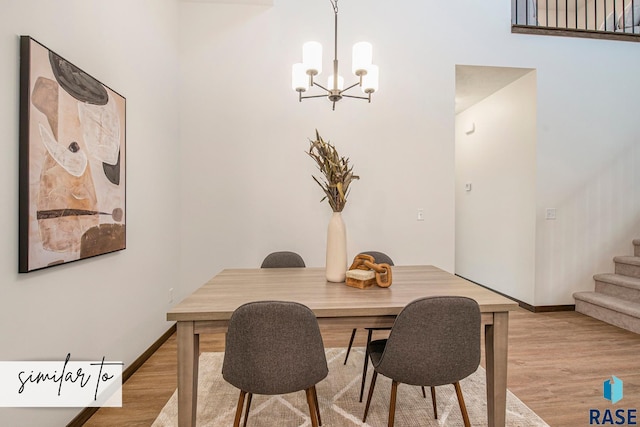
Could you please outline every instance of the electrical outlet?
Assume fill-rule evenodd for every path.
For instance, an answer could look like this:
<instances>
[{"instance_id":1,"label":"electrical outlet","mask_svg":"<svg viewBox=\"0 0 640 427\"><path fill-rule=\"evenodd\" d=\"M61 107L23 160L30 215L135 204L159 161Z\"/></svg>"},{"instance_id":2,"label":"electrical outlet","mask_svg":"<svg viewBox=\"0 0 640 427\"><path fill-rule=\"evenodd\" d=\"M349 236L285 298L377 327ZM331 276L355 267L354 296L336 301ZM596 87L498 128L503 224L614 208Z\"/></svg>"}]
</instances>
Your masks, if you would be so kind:
<instances>
[{"instance_id":1,"label":"electrical outlet","mask_svg":"<svg viewBox=\"0 0 640 427\"><path fill-rule=\"evenodd\" d=\"M556 209L554 208L547 208L546 210L546 214L545 218L548 220L555 220L556 218Z\"/></svg>"},{"instance_id":2,"label":"electrical outlet","mask_svg":"<svg viewBox=\"0 0 640 427\"><path fill-rule=\"evenodd\" d=\"M417 221L424 221L424 209L418 209L417 212Z\"/></svg>"}]
</instances>

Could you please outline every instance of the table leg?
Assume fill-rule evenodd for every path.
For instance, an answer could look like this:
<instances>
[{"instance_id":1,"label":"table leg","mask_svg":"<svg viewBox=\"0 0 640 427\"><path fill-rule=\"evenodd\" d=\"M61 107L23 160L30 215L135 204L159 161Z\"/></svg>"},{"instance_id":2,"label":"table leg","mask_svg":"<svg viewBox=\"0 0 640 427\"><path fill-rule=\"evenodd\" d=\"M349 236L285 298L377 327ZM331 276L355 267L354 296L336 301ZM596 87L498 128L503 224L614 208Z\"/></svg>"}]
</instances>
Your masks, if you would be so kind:
<instances>
[{"instance_id":1,"label":"table leg","mask_svg":"<svg viewBox=\"0 0 640 427\"><path fill-rule=\"evenodd\" d=\"M199 349L199 335L194 332L194 322L190 321L179 321L177 324L177 344L178 376L178 423L179 427L195 427L196 423L197 401L197 392Z\"/></svg>"},{"instance_id":2,"label":"table leg","mask_svg":"<svg viewBox=\"0 0 640 427\"><path fill-rule=\"evenodd\" d=\"M487 405L488 427L505 427L506 418L507 363L508 349L508 312L495 312L493 318L493 324L489 324L485 325L485 344L486 366Z\"/></svg>"}]
</instances>

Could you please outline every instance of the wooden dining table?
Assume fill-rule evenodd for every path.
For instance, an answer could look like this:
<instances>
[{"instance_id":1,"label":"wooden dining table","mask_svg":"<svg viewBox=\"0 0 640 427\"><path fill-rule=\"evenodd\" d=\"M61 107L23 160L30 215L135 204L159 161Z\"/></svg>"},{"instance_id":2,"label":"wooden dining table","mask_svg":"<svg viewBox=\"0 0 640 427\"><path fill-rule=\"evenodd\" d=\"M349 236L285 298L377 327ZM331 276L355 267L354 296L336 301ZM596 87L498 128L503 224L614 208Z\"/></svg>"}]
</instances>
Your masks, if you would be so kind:
<instances>
[{"instance_id":1,"label":"wooden dining table","mask_svg":"<svg viewBox=\"0 0 640 427\"><path fill-rule=\"evenodd\" d=\"M196 425L199 346L199 334L226 332L229 320L235 309L247 302L263 300L282 300L299 302L309 307L317 317L321 330L337 329L346 330L363 327L392 327L395 318L408 303L420 297L433 296L465 296L476 300L480 307L484 331L487 397L487 420L490 427L505 425L506 409L508 330L509 312L518 309L517 303L488 289L433 266L393 266L393 283L388 289L375 286L362 289L347 286L343 283L327 282L323 268L224 269L167 313L167 320L177 322L178 382L178 426L184 427Z\"/></svg>"}]
</instances>

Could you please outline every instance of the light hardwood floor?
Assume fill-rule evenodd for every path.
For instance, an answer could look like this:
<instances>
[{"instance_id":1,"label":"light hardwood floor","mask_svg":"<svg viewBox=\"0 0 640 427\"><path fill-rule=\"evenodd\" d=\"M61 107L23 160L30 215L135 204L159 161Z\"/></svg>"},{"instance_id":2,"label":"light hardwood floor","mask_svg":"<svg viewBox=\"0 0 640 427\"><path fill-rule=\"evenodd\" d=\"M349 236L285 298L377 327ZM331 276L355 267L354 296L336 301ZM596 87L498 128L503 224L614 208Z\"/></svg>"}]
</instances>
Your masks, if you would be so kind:
<instances>
[{"instance_id":1,"label":"light hardwood floor","mask_svg":"<svg viewBox=\"0 0 640 427\"><path fill-rule=\"evenodd\" d=\"M532 313L522 310L510 314L508 388L552 427L589 425L589 412L591 408L603 410L607 408L640 408L640 336L575 312ZM176 388L176 338L174 334L123 386L123 408L100 408L85 425L97 427L108 426L150 426ZM613 374L624 382L624 398L614 406L602 397L602 383ZM351 330L323 334L326 347L344 347L348 342ZM222 351L224 347L223 335L203 335L201 339L201 351ZM366 332L360 329L354 345L364 346Z\"/></svg>"}]
</instances>

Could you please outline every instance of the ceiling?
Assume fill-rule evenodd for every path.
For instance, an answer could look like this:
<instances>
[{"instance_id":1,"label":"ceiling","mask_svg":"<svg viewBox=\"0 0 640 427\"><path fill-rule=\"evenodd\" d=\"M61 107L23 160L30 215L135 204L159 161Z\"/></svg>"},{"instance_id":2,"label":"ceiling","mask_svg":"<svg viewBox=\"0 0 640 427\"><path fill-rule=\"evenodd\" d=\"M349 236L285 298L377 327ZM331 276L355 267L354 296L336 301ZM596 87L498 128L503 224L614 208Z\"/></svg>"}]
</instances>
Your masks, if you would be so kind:
<instances>
[{"instance_id":1,"label":"ceiling","mask_svg":"<svg viewBox=\"0 0 640 427\"><path fill-rule=\"evenodd\" d=\"M456 85L455 108L456 114L461 112L518 79L534 69L504 67L456 65ZM183 2L222 3L248 4L263 5L273 5L273 0L179 0Z\"/></svg>"},{"instance_id":2,"label":"ceiling","mask_svg":"<svg viewBox=\"0 0 640 427\"><path fill-rule=\"evenodd\" d=\"M455 108L456 114L461 112L478 102L508 85L533 70L528 68L495 67L487 66L472 66L456 65L456 85Z\"/></svg>"}]
</instances>

